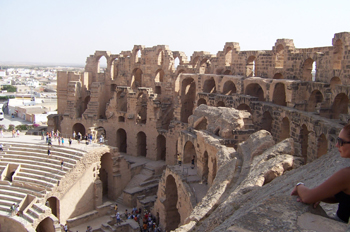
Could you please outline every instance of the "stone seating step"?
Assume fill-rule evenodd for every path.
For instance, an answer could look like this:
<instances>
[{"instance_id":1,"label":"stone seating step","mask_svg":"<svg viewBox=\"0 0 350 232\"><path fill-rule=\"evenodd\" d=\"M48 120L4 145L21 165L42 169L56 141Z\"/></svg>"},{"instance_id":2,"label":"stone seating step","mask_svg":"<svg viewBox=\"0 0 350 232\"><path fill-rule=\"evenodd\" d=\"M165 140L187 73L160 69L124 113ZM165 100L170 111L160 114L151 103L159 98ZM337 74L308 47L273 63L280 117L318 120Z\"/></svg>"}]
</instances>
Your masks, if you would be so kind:
<instances>
[{"instance_id":1,"label":"stone seating step","mask_svg":"<svg viewBox=\"0 0 350 232\"><path fill-rule=\"evenodd\" d=\"M29 160L20 159L8 158L4 158L0 161L0 165L2 165L10 163L14 163L30 165L35 165L39 163L37 161ZM57 170L57 169L61 169L60 163L58 160L57 164L49 163L43 163L41 166L43 169L45 164L45 167L48 167ZM65 165L64 170L67 169L68 169Z\"/></svg>"},{"instance_id":2,"label":"stone seating step","mask_svg":"<svg viewBox=\"0 0 350 232\"><path fill-rule=\"evenodd\" d=\"M40 156L40 155L47 156L47 150L49 149L42 150L34 149L36 150L28 149L24 149L10 148L5 152L5 156L7 154L34 154ZM51 155L56 155L63 158L63 157L68 159L75 160L80 160L82 156L66 153L54 149L50 149L51 151Z\"/></svg>"},{"instance_id":3,"label":"stone seating step","mask_svg":"<svg viewBox=\"0 0 350 232\"><path fill-rule=\"evenodd\" d=\"M43 162L54 163L60 163L60 159L63 159L66 165L71 166L73 167L76 163L76 160L66 159L68 158L62 158L57 156L49 155L51 156L40 154L28 153L24 154L15 152L17 153L9 153L4 157L6 158L10 157L12 158L25 159ZM55 159L56 158L58 159Z\"/></svg>"},{"instance_id":4,"label":"stone seating step","mask_svg":"<svg viewBox=\"0 0 350 232\"><path fill-rule=\"evenodd\" d=\"M39 218L40 214L41 213L39 213L34 210L32 209L34 208L29 208L24 215L26 215L30 217L33 221L38 218Z\"/></svg>"},{"instance_id":5,"label":"stone seating step","mask_svg":"<svg viewBox=\"0 0 350 232\"><path fill-rule=\"evenodd\" d=\"M152 184L158 184L160 179L161 178L157 179L153 179L146 181L145 181L141 183L140 182L140 186L146 186Z\"/></svg>"},{"instance_id":6,"label":"stone seating step","mask_svg":"<svg viewBox=\"0 0 350 232\"><path fill-rule=\"evenodd\" d=\"M49 183L45 181L42 181L37 179L26 177L20 176L16 176L15 178L14 176L14 181L20 181L28 183L36 184L41 187L45 187L43 188L51 190L56 184L57 186L57 181L53 184L54 183Z\"/></svg>"},{"instance_id":7,"label":"stone seating step","mask_svg":"<svg viewBox=\"0 0 350 232\"><path fill-rule=\"evenodd\" d=\"M21 202L24 198L25 197L20 197L12 195L0 193L0 201L2 200L6 200L16 202L19 202L17 203ZM8 191L7 193L9 193Z\"/></svg>"},{"instance_id":8,"label":"stone seating step","mask_svg":"<svg viewBox=\"0 0 350 232\"><path fill-rule=\"evenodd\" d=\"M14 202L15 203L17 204L21 202L19 201L12 201L4 199L0 199L0 206L5 206L9 208L10 210L11 204L12 206Z\"/></svg>"},{"instance_id":9,"label":"stone seating step","mask_svg":"<svg viewBox=\"0 0 350 232\"><path fill-rule=\"evenodd\" d=\"M34 174L32 173L22 172L18 172L16 176L15 179L17 179L16 177L20 177L31 178L33 179L42 181L50 183L57 183L58 180L61 180L57 178L57 179L41 175Z\"/></svg>"},{"instance_id":10,"label":"stone seating step","mask_svg":"<svg viewBox=\"0 0 350 232\"><path fill-rule=\"evenodd\" d=\"M15 189L11 190L2 188L2 186L0 186L0 196L1 194L5 195L9 195L20 198L24 199L22 198L26 197L27 194L20 192L16 191Z\"/></svg>"},{"instance_id":11,"label":"stone seating step","mask_svg":"<svg viewBox=\"0 0 350 232\"><path fill-rule=\"evenodd\" d=\"M43 175L52 178L56 179L60 179L64 176L64 172L60 170L52 170L51 172L39 170L34 168L25 168L21 167L20 172L20 173L24 172L25 173L29 173L39 175Z\"/></svg>"},{"instance_id":12,"label":"stone seating step","mask_svg":"<svg viewBox=\"0 0 350 232\"><path fill-rule=\"evenodd\" d=\"M25 220L31 223L33 223L35 220L36 219L29 214L28 213L24 213L22 216Z\"/></svg>"},{"instance_id":13,"label":"stone seating step","mask_svg":"<svg viewBox=\"0 0 350 232\"><path fill-rule=\"evenodd\" d=\"M36 212L40 213L44 213L46 211L41 207L45 207L44 206L43 204L36 204L36 203L32 205L32 210L33 208Z\"/></svg>"},{"instance_id":14,"label":"stone seating step","mask_svg":"<svg viewBox=\"0 0 350 232\"><path fill-rule=\"evenodd\" d=\"M50 167L42 166L38 165L26 164L21 164L21 170L24 169L30 169L31 171L34 170L38 172L43 171L41 172L55 173L59 173L60 175L64 175L66 171L66 170L70 170L66 167L64 167L62 171L61 168L57 169L57 167L54 168Z\"/></svg>"},{"instance_id":15,"label":"stone seating step","mask_svg":"<svg viewBox=\"0 0 350 232\"><path fill-rule=\"evenodd\" d=\"M4 206L0 205L0 214L2 215L11 216L11 212L10 207L6 206Z\"/></svg>"},{"instance_id":16,"label":"stone seating step","mask_svg":"<svg viewBox=\"0 0 350 232\"><path fill-rule=\"evenodd\" d=\"M5 152L14 151L20 152L21 151L37 153L42 154L47 154L48 147L40 148L35 148L17 147L11 147ZM55 152L59 154L68 158L79 160L83 155L79 154L76 154L76 152L68 152L64 150L60 149L57 149L56 147L52 147L54 148L51 148L51 153Z\"/></svg>"},{"instance_id":17,"label":"stone seating step","mask_svg":"<svg viewBox=\"0 0 350 232\"><path fill-rule=\"evenodd\" d=\"M39 197L44 197L45 193L41 193L41 192L30 189L25 188L23 187L19 187L11 185L4 185L0 184L0 188L3 190L14 191L19 193L28 194Z\"/></svg>"}]
</instances>

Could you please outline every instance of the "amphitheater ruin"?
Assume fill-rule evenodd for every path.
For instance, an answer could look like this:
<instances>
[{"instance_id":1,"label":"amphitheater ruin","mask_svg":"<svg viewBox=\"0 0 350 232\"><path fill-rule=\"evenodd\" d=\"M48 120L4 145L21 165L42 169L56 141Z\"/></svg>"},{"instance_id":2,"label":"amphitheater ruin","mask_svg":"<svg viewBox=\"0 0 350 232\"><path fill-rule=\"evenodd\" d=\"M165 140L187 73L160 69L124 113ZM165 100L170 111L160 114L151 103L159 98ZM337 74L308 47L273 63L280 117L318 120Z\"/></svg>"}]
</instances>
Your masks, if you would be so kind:
<instances>
[{"instance_id":1,"label":"amphitheater ruin","mask_svg":"<svg viewBox=\"0 0 350 232\"><path fill-rule=\"evenodd\" d=\"M283 186L281 181L303 172L305 166L314 164L328 158L334 149L337 136L342 127L349 122L350 72L350 32L335 33L330 47L296 48L292 39L277 39L271 50L255 51L241 51L238 43L228 41L216 55L205 52L194 52L189 59L183 52L172 51L165 45L150 47L135 45L132 50L114 54L107 51L97 51L87 58L84 73L58 72L57 80L58 114L49 117L48 131L59 130L67 139L74 132L83 134L92 133L96 139L103 135L107 146L96 146L88 150L54 146L55 157L45 158L46 145L7 143L1 156L0 223L3 231L61 231L59 224L67 223L71 227L111 213L111 208L116 202L131 207L137 206L152 211L163 231L214 231L219 229L237 231L253 231L238 214L248 209L234 200L236 191L238 199L251 200L256 187L265 191L279 185L281 192L290 190L295 182ZM140 231L126 222L120 226L107 222L94 231ZM13 202L18 202L24 214L20 217L9 217L9 208ZM256 208L260 209L271 203L271 198L286 199L271 192ZM69 165L60 171L59 160L62 156ZM102 57L108 62L105 69L99 66ZM184 163L178 166L178 153ZM292 229L301 226L293 221ZM321 177L319 168L314 175ZM260 165L264 156L266 165ZM196 166L191 168L192 158ZM330 165L329 170L336 168Z\"/></svg>"}]
</instances>

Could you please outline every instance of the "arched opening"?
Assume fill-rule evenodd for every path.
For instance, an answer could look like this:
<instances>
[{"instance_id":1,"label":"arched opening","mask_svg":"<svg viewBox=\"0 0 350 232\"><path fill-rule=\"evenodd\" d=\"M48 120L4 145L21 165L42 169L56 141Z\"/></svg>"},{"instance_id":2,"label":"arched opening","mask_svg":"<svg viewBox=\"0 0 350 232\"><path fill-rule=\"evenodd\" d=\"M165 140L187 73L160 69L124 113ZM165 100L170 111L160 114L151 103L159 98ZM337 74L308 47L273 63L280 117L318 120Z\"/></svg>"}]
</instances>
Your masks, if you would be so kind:
<instances>
[{"instance_id":1,"label":"arched opening","mask_svg":"<svg viewBox=\"0 0 350 232\"><path fill-rule=\"evenodd\" d=\"M146 124L147 120L147 96L144 92L143 94L140 94L137 100L136 109L137 114L136 123L141 124Z\"/></svg>"},{"instance_id":2,"label":"arched opening","mask_svg":"<svg viewBox=\"0 0 350 232\"><path fill-rule=\"evenodd\" d=\"M255 97L257 97L259 101L265 101L264 94L264 92L260 85L256 83L251 83L253 84L250 84L246 87L245 94L248 95Z\"/></svg>"},{"instance_id":3,"label":"arched opening","mask_svg":"<svg viewBox=\"0 0 350 232\"><path fill-rule=\"evenodd\" d=\"M272 128L272 123L273 119L269 111L265 111L263 114L263 115L261 123L261 129L263 129L270 132L271 134Z\"/></svg>"},{"instance_id":4,"label":"arched opening","mask_svg":"<svg viewBox=\"0 0 350 232\"><path fill-rule=\"evenodd\" d=\"M216 68L215 74L217 75L221 75L223 71L223 68L218 68L217 70Z\"/></svg>"},{"instance_id":5,"label":"arched opening","mask_svg":"<svg viewBox=\"0 0 350 232\"><path fill-rule=\"evenodd\" d=\"M48 217L46 218L39 223L36 229L36 232L54 232L56 231L54 226L53 221L51 218Z\"/></svg>"},{"instance_id":6,"label":"arched opening","mask_svg":"<svg viewBox=\"0 0 350 232\"><path fill-rule=\"evenodd\" d=\"M216 93L216 89L215 80L212 78L208 78L210 79L205 80L203 86L203 92L206 93Z\"/></svg>"},{"instance_id":7,"label":"arched opening","mask_svg":"<svg viewBox=\"0 0 350 232\"><path fill-rule=\"evenodd\" d=\"M322 93L318 90L314 90L311 94L309 99L307 103L307 111L310 112L314 112L316 110L317 104L322 102L323 101L323 97Z\"/></svg>"},{"instance_id":8,"label":"arched opening","mask_svg":"<svg viewBox=\"0 0 350 232\"><path fill-rule=\"evenodd\" d=\"M55 197L51 197L47 199L48 205L50 209L51 207L51 210L52 214L56 216L58 219L59 217L59 200Z\"/></svg>"},{"instance_id":9,"label":"arched opening","mask_svg":"<svg viewBox=\"0 0 350 232\"><path fill-rule=\"evenodd\" d=\"M103 197L107 197L108 198L110 194L109 193L109 186L113 186L112 182L113 180L113 161L110 153L105 153L101 158L101 167L99 171L99 177L102 183L102 193Z\"/></svg>"},{"instance_id":10,"label":"arched opening","mask_svg":"<svg viewBox=\"0 0 350 232\"><path fill-rule=\"evenodd\" d=\"M233 73L229 70L225 70L223 73L223 75L231 75Z\"/></svg>"},{"instance_id":11,"label":"arched opening","mask_svg":"<svg viewBox=\"0 0 350 232\"><path fill-rule=\"evenodd\" d=\"M207 151L205 151L203 155L203 159L202 161L203 167L202 178L203 182L207 184L208 182L209 166L208 164L209 160Z\"/></svg>"},{"instance_id":12,"label":"arched opening","mask_svg":"<svg viewBox=\"0 0 350 232\"><path fill-rule=\"evenodd\" d=\"M159 65L163 65L164 61L164 53L161 49L158 54L157 63Z\"/></svg>"},{"instance_id":13,"label":"arched opening","mask_svg":"<svg viewBox=\"0 0 350 232\"><path fill-rule=\"evenodd\" d=\"M200 64L199 73L202 74L207 74L209 73L210 61L207 59L203 59Z\"/></svg>"},{"instance_id":14,"label":"arched opening","mask_svg":"<svg viewBox=\"0 0 350 232\"><path fill-rule=\"evenodd\" d=\"M161 94L162 90L161 91L161 86L155 86L155 93L157 94Z\"/></svg>"},{"instance_id":15,"label":"arched opening","mask_svg":"<svg viewBox=\"0 0 350 232\"><path fill-rule=\"evenodd\" d=\"M118 70L119 72L118 65L118 60L116 59L112 61L112 65L111 66L113 69L111 72L113 75L112 79L115 80L117 79L118 75Z\"/></svg>"},{"instance_id":16,"label":"arched opening","mask_svg":"<svg viewBox=\"0 0 350 232\"><path fill-rule=\"evenodd\" d=\"M337 85L341 85L342 83L339 77L333 77L330 82L331 87L333 88Z\"/></svg>"},{"instance_id":17,"label":"arched opening","mask_svg":"<svg viewBox=\"0 0 350 232\"><path fill-rule=\"evenodd\" d=\"M302 73L302 79L305 81L312 81L313 79L313 75L312 71L314 70L314 60L310 58L309 58L304 61L304 63Z\"/></svg>"},{"instance_id":18,"label":"arched opening","mask_svg":"<svg viewBox=\"0 0 350 232\"><path fill-rule=\"evenodd\" d=\"M237 110L244 110L250 113L251 113L251 108L246 104L240 104L237 108Z\"/></svg>"},{"instance_id":19,"label":"arched opening","mask_svg":"<svg viewBox=\"0 0 350 232\"><path fill-rule=\"evenodd\" d=\"M180 89L180 83L181 75L184 71L185 70L180 70L177 75L175 82L175 87L174 89L176 93L178 93Z\"/></svg>"},{"instance_id":20,"label":"arched opening","mask_svg":"<svg viewBox=\"0 0 350 232\"><path fill-rule=\"evenodd\" d=\"M348 110L349 100L347 95L343 93L341 93L336 96L332 105L332 118L335 119L339 119L340 114L347 114L348 112Z\"/></svg>"},{"instance_id":21,"label":"arched opening","mask_svg":"<svg viewBox=\"0 0 350 232\"><path fill-rule=\"evenodd\" d=\"M165 162L166 158L166 138L162 135L158 135L157 140L157 160L164 160Z\"/></svg>"},{"instance_id":22,"label":"arched opening","mask_svg":"<svg viewBox=\"0 0 350 232\"><path fill-rule=\"evenodd\" d=\"M141 50L139 49L137 49L135 53L135 63L140 63L141 61Z\"/></svg>"},{"instance_id":23,"label":"arched opening","mask_svg":"<svg viewBox=\"0 0 350 232\"><path fill-rule=\"evenodd\" d=\"M343 47L342 42L339 38L335 43L334 47L333 56L333 69L341 69L341 60L342 62Z\"/></svg>"},{"instance_id":24,"label":"arched opening","mask_svg":"<svg viewBox=\"0 0 350 232\"><path fill-rule=\"evenodd\" d=\"M132 78L131 83L131 88L135 89L139 87L142 87L142 76L143 74L141 69L137 68L133 70Z\"/></svg>"},{"instance_id":25,"label":"arched opening","mask_svg":"<svg viewBox=\"0 0 350 232\"><path fill-rule=\"evenodd\" d=\"M196 153L195 148L192 142L188 141L185 143L184 150L184 155L183 159L184 158L183 162L186 163L190 163L191 160L193 156L196 156Z\"/></svg>"},{"instance_id":26,"label":"arched opening","mask_svg":"<svg viewBox=\"0 0 350 232\"><path fill-rule=\"evenodd\" d=\"M107 69L107 60L105 56L101 56L98 62L98 73L105 73L106 69Z\"/></svg>"},{"instance_id":27,"label":"arched opening","mask_svg":"<svg viewBox=\"0 0 350 232\"><path fill-rule=\"evenodd\" d=\"M308 163L307 162L307 158L308 144L308 136L309 132L305 124L303 124L301 128L299 142L300 140L301 148L301 152L302 156L304 159L304 164Z\"/></svg>"},{"instance_id":28,"label":"arched opening","mask_svg":"<svg viewBox=\"0 0 350 232\"><path fill-rule=\"evenodd\" d=\"M118 122L125 122L125 117L121 116L118 117Z\"/></svg>"},{"instance_id":29,"label":"arched opening","mask_svg":"<svg viewBox=\"0 0 350 232\"><path fill-rule=\"evenodd\" d=\"M95 129L96 133L96 137L97 139L101 137L102 135L106 140L107 136L106 131L103 127L96 127Z\"/></svg>"},{"instance_id":30,"label":"arched opening","mask_svg":"<svg viewBox=\"0 0 350 232\"><path fill-rule=\"evenodd\" d=\"M281 141L285 139L290 137L290 123L288 118L286 117L285 116L282 120L281 129L280 140L278 141Z\"/></svg>"},{"instance_id":31,"label":"arched opening","mask_svg":"<svg viewBox=\"0 0 350 232\"><path fill-rule=\"evenodd\" d=\"M117 142L116 144L119 150L119 152L127 153L127 135L125 130L120 128L120 129L117 130Z\"/></svg>"},{"instance_id":32,"label":"arched opening","mask_svg":"<svg viewBox=\"0 0 350 232\"><path fill-rule=\"evenodd\" d=\"M174 65L175 71L180 63L180 61L179 57L175 57L174 64Z\"/></svg>"},{"instance_id":33,"label":"arched opening","mask_svg":"<svg viewBox=\"0 0 350 232\"><path fill-rule=\"evenodd\" d=\"M273 77L273 79L283 79L283 75L280 73L276 73Z\"/></svg>"},{"instance_id":34,"label":"arched opening","mask_svg":"<svg viewBox=\"0 0 350 232\"><path fill-rule=\"evenodd\" d=\"M193 78L187 78L182 81L181 99L182 104L181 111L181 121L185 123L188 123L188 118L193 112L194 104L196 93L196 84Z\"/></svg>"},{"instance_id":35,"label":"arched opening","mask_svg":"<svg viewBox=\"0 0 350 232\"><path fill-rule=\"evenodd\" d=\"M228 81L224 83L223 90L223 94L226 95L231 95L235 94L237 90L236 91L236 87L235 85L232 81Z\"/></svg>"},{"instance_id":36,"label":"arched opening","mask_svg":"<svg viewBox=\"0 0 350 232\"><path fill-rule=\"evenodd\" d=\"M284 46L281 44L279 44L276 48L276 53L275 68L283 68L284 64Z\"/></svg>"},{"instance_id":37,"label":"arched opening","mask_svg":"<svg viewBox=\"0 0 350 232\"><path fill-rule=\"evenodd\" d=\"M328 149L328 142L325 135L324 134L320 134L322 135L318 138L317 147L318 147L317 152L317 158L318 158L327 153Z\"/></svg>"},{"instance_id":38,"label":"arched opening","mask_svg":"<svg viewBox=\"0 0 350 232\"><path fill-rule=\"evenodd\" d=\"M117 109L118 111L127 112L127 94L124 92L118 92L117 97Z\"/></svg>"},{"instance_id":39,"label":"arched opening","mask_svg":"<svg viewBox=\"0 0 350 232\"><path fill-rule=\"evenodd\" d=\"M194 126L194 129L199 130L206 130L208 125L207 118L203 117L198 123L196 122L195 124L198 124Z\"/></svg>"},{"instance_id":40,"label":"arched opening","mask_svg":"<svg viewBox=\"0 0 350 232\"><path fill-rule=\"evenodd\" d=\"M206 106L207 103L205 99L201 98L197 101L197 106L202 105L200 104L205 104Z\"/></svg>"},{"instance_id":41,"label":"arched opening","mask_svg":"<svg viewBox=\"0 0 350 232\"><path fill-rule=\"evenodd\" d=\"M275 86L273 96L273 103L281 106L285 106L287 105L286 102L285 85L282 83L277 83Z\"/></svg>"},{"instance_id":42,"label":"arched opening","mask_svg":"<svg viewBox=\"0 0 350 232\"><path fill-rule=\"evenodd\" d=\"M164 71L162 69L158 69L156 73L155 80L155 82L163 82L164 75Z\"/></svg>"},{"instance_id":43,"label":"arched opening","mask_svg":"<svg viewBox=\"0 0 350 232\"><path fill-rule=\"evenodd\" d=\"M74 131L77 135L80 131L81 135L85 135L86 131L85 133L85 129L84 125L81 124L81 123L77 123L73 125L73 129L72 134Z\"/></svg>"},{"instance_id":44,"label":"arched opening","mask_svg":"<svg viewBox=\"0 0 350 232\"><path fill-rule=\"evenodd\" d=\"M256 57L254 56L250 56L247 61L246 70L246 76L248 77L252 77L256 76L256 70L255 63Z\"/></svg>"},{"instance_id":45,"label":"arched opening","mask_svg":"<svg viewBox=\"0 0 350 232\"><path fill-rule=\"evenodd\" d=\"M225 58L225 66L229 66L231 65L232 55L232 49L231 47L227 47L226 49Z\"/></svg>"},{"instance_id":46,"label":"arched opening","mask_svg":"<svg viewBox=\"0 0 350 232\"><path fill-rule=\"evenodd\" d=\"M177 205L178 201L178 192L176 183L174 177L170 175L169 174L166 180L165 191L165 193L166 197L164 202L165 210L165 223L166 221L165 231L169 231L174 230L179 226L180 222L180 215L178 211Z\"/></svg>"},{"instance_id":47,"label":"arched opening","mask_svg":"<svg viewBox=\"0 0 350 232\"><path fill-rule=\"evenodd\" d=\"M225 107L225 103L223 101L219 101L218 103L217 101L217 107Z\"/></svg>"},{"instance_id":48,"label":"arched opening","mask_svg":"<svg viewBox=\"0 0 350 232\"><path fill-rule=\"evenodd\" d=\"M139 132L137 135L137 156L141 156L146 157L147 155L147 149L146 134L143 132Z\"/></svg>"}]
</instances>

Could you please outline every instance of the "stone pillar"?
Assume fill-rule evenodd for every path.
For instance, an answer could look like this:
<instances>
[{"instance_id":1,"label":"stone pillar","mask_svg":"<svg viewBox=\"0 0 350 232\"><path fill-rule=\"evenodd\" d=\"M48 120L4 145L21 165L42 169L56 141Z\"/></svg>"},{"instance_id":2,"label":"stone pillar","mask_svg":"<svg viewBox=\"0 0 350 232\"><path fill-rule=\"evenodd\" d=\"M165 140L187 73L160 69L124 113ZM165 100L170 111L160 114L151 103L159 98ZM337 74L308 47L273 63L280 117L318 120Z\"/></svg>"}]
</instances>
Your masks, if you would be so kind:
<instances>
[{"instance_id":1,"label":"stone pillar","mask_svg":"<svg viewBox=\"0 0 350 232\"><path fill-rule=\"evenodd\" d=\"M102 205L102 189L103 191L102 181L98 179L94 183L94 192L95 200L94 204L95 203L94 207L96 210L96 207Z\"/></svg>"}]
</instances>

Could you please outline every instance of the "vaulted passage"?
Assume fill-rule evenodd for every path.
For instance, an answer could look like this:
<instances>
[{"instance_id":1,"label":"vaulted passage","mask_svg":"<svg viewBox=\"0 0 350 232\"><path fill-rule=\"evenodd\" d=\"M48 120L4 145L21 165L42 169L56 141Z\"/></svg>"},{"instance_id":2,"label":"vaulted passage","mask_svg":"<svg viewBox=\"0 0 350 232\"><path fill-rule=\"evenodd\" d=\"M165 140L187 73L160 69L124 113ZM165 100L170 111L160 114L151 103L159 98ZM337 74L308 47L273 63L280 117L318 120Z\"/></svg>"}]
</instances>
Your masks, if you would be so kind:
<instances>
[{"instance_id":1,"label":"vaulted passage","mask_svg":"<svg viewBox=\"0 0 350 232\"><path fill-rule=\"evenodd\" d=\"M246 104L240 104L237 108L237 110L244 110L251 113L251 108Z\"/></svg>"},{"instance_id":2,"label":"vaulted passage","mask_svg":"<svg viewBox=\"0 0 350 232\"><path fill-rule=\"evenodd\" d=\"M165 162L166 158L166 138L162 135L158 135L157 140L157 160L164 160Z\"/></svg>"},{"instance_id":3,"label":"vaulted passage","mask_svg":"<svg viewBox=\"0 0 350 232\"><path fill-rule=\"evenodd\" d=\"M207 103L205 99L201 98L197 101L197 106L202 105L200 104L205 104L206 106Z\"/></svg>"},{"instance_id":4,"label":"vaulted passage","mask_svg":"<svg viewBox=\"0 0 350 232\"><path fill-rule=\"evenodd\" d=\"M204 116L202 119L200 119L198 123L196 122L194 126L194 129L199 130L206 130L208 125L207 120Z\"/></svg>"},{"instance_id":5,"label":"vaulted passage","mask_svg":"<svg viewBox=\"0 0 350 232\"><path fill-rule=\"evenodd\" d=\"M348 112L348 108L349 100L347 95L343 93L339 93L335 98L332 107L332 114L333 112L332 118L335 119L339 119L340 114L347 114Z\"/></svg>"},{"instance_id":6,"label":"vaulted passage","mask_svg":"<svg viewBox=\"0 0 350 232\"><path fill-rule=\"evenodd\" d=\"M166 213L165 219L166 225L165 229L166 231L170 231L175 229L179 226L181 218L180 217L177 206L178 198L178 192L175 180L173 176L169 175L166 180L166 185L165 190L166 198L164 202L165 210L165 215Z\"/></svg>"},{"instance_id":7,"label":"vaulted passage","mask_svg":"<svg viewBox=\"0 0 350 232\"><path fill-rule=\"evenodd\" d=\"M137 154L138 156L142 156L146 157L147 153L147 149L146 134L143 132L139 132L137 135Z\"/></svg>"},{"instance_id":8,"label":"vaulted passage","mask_svg":"<svg viewBox=\"0 0 350 232\"><path fill-rule=\"evenodd\" d=\"M285 116L282 120L281 128L280 141L284 140L285 139L290 137L290 123L288 118L286 117Z\"/></svg>"},{"instance_id":9,"label":"vaulted passage","mask_svg":"<svg viewBox=\"0 0 350 232\"><path fill-rule=\"evenodd\" d=\"M181 122L188 123L188 118L193 112L194 104L196 93L196 85L193 79L194 78L186 78L182 83L181 100L182 104L181 109Z\"/></svg>"},{"instance_id":10,"label":"vaulted passage","mask_svg":"<svg viewBox=\"0 0 350 232\"><path fill-rule=\"evenodd\" d=\"M118 129L117 132L117 146L119 150L119 152L127 153L127 135L125 130L123 129Z\"/></svg>"},{"instance_id":11,"label":"vaulted passage","mask_svg":"<svg viewBox=\"0 0 350 232\"><path fill-rule=\"evenodd\" d=\"M312 81L313 77L312 79L312 72L314 64L314 60L310 58L309 58L305 60L303 65L302 72L302 79L305 81Z\"/></svg>"},{"instance_id":12,"label":"vaulted passage","mask_svg":"<svg viewBox=\"0 0 350 232\"><path fill-rule=\"evenodd\" d=\"M263 129L269 131L271 134L272 130L272 121L273 119L271 115L268 111L265 111L262 118L261 123L261 129Z\"/></svg>"},{"instance_id":13,"label":"vaulted passage","mask_svg":"<svg viewBox=\"0 0 350 232\"><path fill-rule=\"evenodd\" d=\"M47 206L52 209L51 210L52 214L56 216L58 219L59 217L59 200L55 197L51 197L47 199L47 204L48 204Z\"/></svg>"},{"instance_id":14,"label":"vaulted passage","mask_svg":"<svg viewBox=\"0 0 350 232\"><path fill-rule=\"evenodd\" d=\"M317 145L318 150L317 151L317 158L318 158L327 153L328 149L328 142L325 135L324 134L320 134L322 135L318 138Z\"/></svg>"},{"instance_id":15,"label":"vaulted passage","mask_svg":"<svg viewBox=\"0 0 350 232\"><path fill-rule=\"evenodd\" d=\"M136 89L134 88L142 87L142 74L143 74L141 70L142 69L137 68L135 69L134 69L131 82L131 88Z\"/></svg>"},{"instance_id":16,"label":"vaulted passage","mask_svg":"<svg viewBox=\"0 0 350 232\"><path fill-rule=\"evenodd\" d=\"M99 177L102 183L102 190L103 196L111 198L114 196L110 196L109 190L109 186L113 186L113 182L112 184L113 178L113 161L110 153L105 153L101 158L101 167L99 173Z\"/></svg>"},{"instance_id":17,"label":"vaulted passage","mask_svg":"<svg viewBox=\"0 0 350 232\"><path fill-rule=\"evenodd\" d=\"M229 81L225 82L223 89L223 94L226 95L231 95L235 94L237 90L236 91L236 87L235 85L232 81Z\"/></svg>"},{"instance_id":18,"label":"vaulted passage","mask_svg":"<svg viewBox=\"0 0 350 232\"><path fill-rule=\"evenodd\" d=\"M285 106L287 105L286 102L285 85L282 83L277 83L275 86L273 96L273 103L278 105Z\"/></svg>"},{"instance_id":19,"label":"vaulted passage","mask_svg":"<svg viewBox=\"0 0 350 232\"><path fill-rule=\"evenodd\" d=\"M309 112L314 112L316 110L317 104L322 102L323 101L323 97L322 93L318 90L314 90L311 94L309 99L307 103L307 109L305 109Z\"/></svg>"},{"instance_id":20,"label":"vaulted passage","mask_svg":"<svg viewBox=\"0 0 350 232\"><path fill-rule=\"evenodd\" d=\"M54 232L56 231L54 227L53 220L48 217L46 218L40 222L36 229L36 232Z\"/></svg>"},{"instance_id":21,"label":"vaulted passage","mask_svg":"<svg viewBox=\"0 0 350 232\"><path fill-rule=\"evenodd\" d=\"M259 101L265 101L264 94L264 92L259 84L255 83L251 83L253 84L250 84L246 87L245 94L248 95L252 96L257 97Z\"/></svg>"},{"instance_id":22,"label":"vaulted passage","mask_svg":"<svg viewBox=\"0 0 350 232\"><path fill-rule=\"evenodd\" d=\"M191 162L192 157L196 155L196 153L193 143L189 141L187 141L184 147L184 158L183 162L186 163L190 163L190 160Z\"/></svg>"},{"instance_id":23,"label":"vaulted passage","mask_svg":"<svg viewBox=\"0 0 350 232\"><path fill-rule=\"evenodd\" d=\"M73 125L73 129L72 134L74 130L74 133L75 131L77 135L80 131L81 135L85 135L86 131L85 133L85 129L84 125L81 124L81 123L77 123Z\"/></svg>"},{"instance_id":24,"label":"vaulted passage","mask_svg":"<svg viewBox=\"0 0 350 232\"><path fill-rule=\"evenodd\" d=\"M247 61L246 70L246 76L248 77L252 77L256 76L256 70L255 63L256 57L254 56L250 56Z\"/></svg>"},{"instance_id":25,"label":"vaulted passage","mask_svg":"<svg viewBox=\"0 0 350 232\"><path fill-rule=\"evenodd\" d=\"M216 89L215 80L212 78L208 79L204 82L203 88L203 92L206 93L216 93Z\"/></svg>"}]
</instances>

